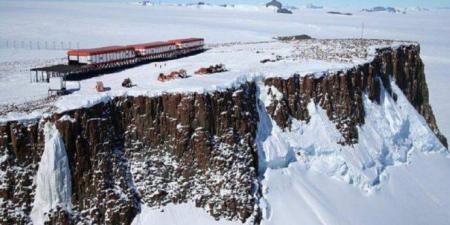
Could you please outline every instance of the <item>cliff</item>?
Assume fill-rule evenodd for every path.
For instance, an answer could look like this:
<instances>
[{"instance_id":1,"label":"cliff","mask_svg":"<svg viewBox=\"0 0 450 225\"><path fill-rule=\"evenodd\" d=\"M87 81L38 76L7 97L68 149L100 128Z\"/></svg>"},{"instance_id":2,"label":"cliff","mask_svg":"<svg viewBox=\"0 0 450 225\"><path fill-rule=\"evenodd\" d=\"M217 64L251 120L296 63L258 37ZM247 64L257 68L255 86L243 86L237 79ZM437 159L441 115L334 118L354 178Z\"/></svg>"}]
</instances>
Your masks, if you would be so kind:
<instances>
[{"instance_id":1,"label":"cliff","mask_svg":"<svg viewBox=\"0 0 450 225\"><path fill-rule=\"evenodd\" d=\"M29 216L33 206L36 184L33 180L45 147L43 124L50 122L55 124L64 141L71 174L72 212L60 207L50 211L48 224L96 223L101 224L129 224L140 211L141 203L151 207L163 206L170 203L194 202L197 207L204 208L213 217L244 222L258 225L262 216L258 204L261 193L258 161L259 157L255 141L259 121L258 106L258 81L246 83L236 88L208 93L165 94L154 97L116 97L111 102L98 104L92 107L73 110L37 121L10 121L0 126L0 170L3 179L0 188L0 219L0 224L28 224L31 220ZM262 81L267 90L266 94L276 99L265 107L271 118L283 129L290 130L292 118L308 123L310 116L307 106L311 101L321 106L344 138L338 144L350 146L358 142L358 129L365 121L363 97L366 93L372 102L380 103L382 87L396 100L395 94L391 90L391 79L395 82L441 142L446 146L446 139L439 131L429 102L423 64L420 58L420 47L415 45L378 50L376 57L370 62L345 71L324 73L321 77L294 75L286 79L276 77L268 78Z\"/></svg>"},{"instance_id":2,"label":"cliff","mask_svg":"<svg viewBox=\"0 0 450 225\"><path fill-rule=\"evenodd\" d=\"M355 144L358 140L357 126L364 124L365 115L362 97L367 91L370 100L380 103L381 93L381 85L396 99L391 89L391 79L395 82L418 112L423 116L429 126L444 146L448 147L446 138L442 135L437 126L436 121L429 102L429 95L424 72L424 65L420 57L420 46L410 45L412 46L402 46L396 49L380 49L372 62L361 65L349 70L326 73L318 79L313 76L303 76L295 75L288 79L268 78L264 82L267 87L275 87L283 95L266 108L279 127L286 128L290 127L290 119L293 118L307 122L309 117L306 106L311 100L326 110L328 117L335 123L337 128L342 134L344 138L342 144ZM269 94L274 95L269 88Z\"/></svg>"}]
</instances>

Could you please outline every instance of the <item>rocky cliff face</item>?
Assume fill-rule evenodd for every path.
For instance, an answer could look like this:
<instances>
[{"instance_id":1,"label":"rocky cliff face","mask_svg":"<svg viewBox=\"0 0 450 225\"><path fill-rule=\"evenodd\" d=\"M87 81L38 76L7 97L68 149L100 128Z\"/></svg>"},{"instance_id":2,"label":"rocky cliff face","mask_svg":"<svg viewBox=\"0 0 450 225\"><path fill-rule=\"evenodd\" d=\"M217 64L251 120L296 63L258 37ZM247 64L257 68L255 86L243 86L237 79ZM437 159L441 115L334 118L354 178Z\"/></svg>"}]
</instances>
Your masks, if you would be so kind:
<instances>
[{"instance_id":1,"label":"rocky cliff face","mask_svg":"<svg viewBox=\"0 0 450 225\"><path fill-rule=\"evenodd\" d=\"M415 45L403 46L397 49L380 49L373 61L346 71L341 71L325 74L321 77L307 76L302 77L295 75L288 79L270 78L265 80L265 85L271 87L268 94L273 96L275 100L267 109L271 116L277 123L277 125L285 129L289 129L291 117L305 122L309 120L307 105L311 100L326 110L328 117L336 124L336 128L341 132L344 138L341 144L355 144L358 140L357 126L364 124L365 115L362 97L366 92L372 101L380 102L380 91L382 86L392 95L396 95L391 92L390 81L393 79L416 109L425 119L432 130L447 148L447 140L440 132L430 105L428 97L429 96L424 72L424 65L420 57L420 47ZM274 96L280 93L280 97Z\"/></svg>"},{"instance_id":2,"label":"rocky cliff face","mask_svg":"<svg viewBox=\"0 0 450 225\"><path fill-rule=\"evenodd\" d=\"M249 219L257 221L259 211L255 208L257 191L256 184L257 159L254 141L257 123L256 102L256 85L248 83L238 89L210 94L169 94L153 98L145 97L118 98L108 104L100 104L88 109L81 109L54 116L46 120L55 123L65 142L72 178L72 200L73 208L71 214L60 208L49 213L50 219L49 224L76 224L77 222L103 224L129 224L140 209L140 203L153 207L162 206L166 204L194 201L197 207L204 207L212 216L244 221ZM1 165L2 172L6 173L6 179L0 189L2 199L1 224L26 224L31 221L28 216L32 208L34 184L33 180L44 144L42 131L36 122L29 125L12 122L1 126L1 154L7 158Z\"/></svg>"},{"instance_id":3,"label":"rocky cliff face","mask_svg":"<svg viewBox=\"0 0 450 225\"><path fill-rule=\"evenodd\" d=\"M108 103L55 115L42 121L9 122L0 126L0 219L0 224L29 224L36 185L33 181L44 147L43 123L54 122L65 143L72 179L72 213L58 207L50 212L48 224L74 224L78 223L115 224L129 224L140 210L140 203L153 207L163 206L169 203L195 202L196 206L205 209L214 217L259 224L260 213L257 204L259 197L257 171L258 158L255 143L258 122L257 103L257 85L252 82L230 90L206 94L167 94L156 97L119 97ZM268 95L278 96L266 110L281 128L289 129L291 118L308 121L310 116L306 107L311 100L325 109L329 118L343 135L342 145L350 145L358 142L358 126L364 124L365 115L362 97L366 92L372 101L380 102L380 88L384 87L391 95L395 95L390 90L390 80L394 79L413 105L423 116L433 131L446 146L446 139L439 131L428 100L428 93L424 73L424 66L419 56L420 48L414 45L391 49L382 49L372 62L347 71L338 72L320 77L295 75L287 79L270 78L263 81L268 88Z\"/></svg>"}]
</instances>

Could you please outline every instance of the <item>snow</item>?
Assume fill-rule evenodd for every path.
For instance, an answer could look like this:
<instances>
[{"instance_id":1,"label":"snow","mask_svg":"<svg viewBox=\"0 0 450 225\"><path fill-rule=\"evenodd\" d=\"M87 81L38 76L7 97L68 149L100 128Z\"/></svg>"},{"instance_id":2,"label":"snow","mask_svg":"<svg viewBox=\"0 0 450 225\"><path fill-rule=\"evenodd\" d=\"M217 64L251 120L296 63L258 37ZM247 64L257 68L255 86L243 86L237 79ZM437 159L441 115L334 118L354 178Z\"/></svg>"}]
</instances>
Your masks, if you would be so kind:
<instances>
[{"instance_id":1,"label":"snow","mask_svg":"<svg viewBox=\"0 0 450 225\"><path fill-rule=\"evenodd\" d=\"M275 76L288 77L294 74L323 76L327 72L351 68L364 62L370 61L374 57L376 48L396 46L402 43L411 44L415 43L371 40L360 42L360 40L342 39L344 40L310 40L292 43L287 43L276 41L272 41L252 43L239 43L215 46L206 52L198 55L160 63L153 63L119 72L81 81L80 90L76 90L71 94L60 98L53 104L59 112L95 105L101 102L106 102L116 96L156 96L165 93L185 93L194 92L199 93L221 91L239 86L246 82L265 77ZM157 80L159 74L179 70L184 68L191 77L187 79L179 79L163 82ZM206 75L195 75L194 72L199 68L224 63L229 71L221 73ZM96 82L101 80L110 91L99 93L94 89ZM129 77L136 86L130 89L121 86L122 81ZM0 119L5 120L13 118L20 119L28 117L15 117L15 111ZM272 62L260 63L266 59L274 60ZM27 95L28 92L23 92L18 95Z\"/></svg>"},{"instance_id":2,"label":"snow","mask_svg":"<svg viewBox=\"0 0 450 225\"><path fill-rule=\"evenodd\" d=\"M434 224L447 224L450 213L448 209L450 202L447 193L450 183L444 180L437 180L433 175L445 177L449 175L450 159L448 152L433 134L422 117L417 113L397 86L392 81L393 92L398 95L397 103L383 89L381 105L371 102L366 95L364 101L366 116L365 124L360 127L358 144L351 146L342 146L336 143L342 138L322 108L311 102L307 107L311 117L309 124L294 119L291 131L283 131L272 121L263 107L268 97L263 94L269 89L260 83L260 103L259 112L261 120L258 128L257 141L261 164L263 199L260 204L264 213L263 224L290 224L294 221L301 224L425 224L430 221ZM415 204L407 204L413 197Z\"/></svg>"},{"instance_id":3,"label":"snow","mask_svg":"<svg viewBox=\"0 0 450 225\"><path fill-rule=\"evenodd\" d=\"M270 185L264 196L270 203L270 214L261 224L295 224L320 224L326 224L333 225L342 224L346 225L373 224L377 225L382 224L388 225L405 224L448 224L449 210L448 192L450 184L447 180L448 174L441 172L450 170L449 159L436 154L430 155L416 152L411 157L412 163L401 167L389 169L390 179L379 192L369 195L338 180L330 179L327 175L306 169L299 163L292 164L289 168L278 170L271 170L266 173L265 185Z\"/></svg>"},{"instance_id":4,"label":"snow","mask_svg":"<svg viewBox=\"0 0 450 225\"><path fill-rule=\"evenodd\" d=\"M143 204L141 206L141 213L136 216L131 225L183 225L187 224L206 225L214 224L221 225L242 225L242 223L236 221L232 221L222 220L217 221L201 208L197 208L194 203L191 202L174 205L176 204L170 204L161 209L162 208L151 208Z\"/></svg>"},{"instance_id":5,"label":"snow","mask_svg":"<svg viewBox=\"0 0 450 225\"><path fill-rule=\"evenodd\" d=\"M0 104L22 103L47 97L48 84L29 83L28 68L62 62L65 56L65 50L37 50L4 48L5 41L62 41L80 44L82 48L146 42L193 36L205 38L212 49L202 54L168 62L141 66L117 73L81 81L81 90L56 100L53 105L57 112L109 101L115 96L138 95L159 95L165 93L207 92L229 88L250 80L259 82L263 77L315 73L319 76L328 70L347 68L370 59L370 54L345 61L317 57L283 60L265 64L258 63L263 59L273 59L275 55L292 56L296 48L317 56L308 46L295 45L272 41L273 36L307 34L317 38L361 38L361 24L364 24L364 38L374 38L416 41L421 44L421 56L424 61L431 102L440 128L446 136L450 136L449 101L450 31L450 10L408 10L408 14L366 13L352 10L353 16L331 15L320 9L296 9L293 15L282 15L261 7L237 6L233 7L156 5L145 7L139 5L116 3L0 1L0 98ZM288 132L282 130L270 119L263 106L280 97L280 92L271 87L266 87L259 83L261 105L258 109L261 118L257 136L263 197L259 202L263 212L263 224L365 224L447 224L450 217L449 181L450 165L448 154L393 82L393 90L398 96L397 103L385 93L381 105L374 104L365 97L366 123L359 128L359 143L354 146L342 146L337 143L342 137L320 107L310 102L308 109L311 116L311 122L293 121L293 129ZM33 223L42 223L44 213L59 204L70 210L70 180L66 155L62 141L54 126L47 124L46 129L46 147L36 178L37 190L32 215ZM156 209L142 205L142 211L132 224L238 224L238 222L216 221L203 209L194 208L193 202ZM222 74L199 76L162 83L155 81L159 73L186 68L191 76L196 68L224 62L229 71ZM14 112L0 116L1 121L38 118L49 110L38 109L31 112ZM97 80L102 80L112 91L96 93L94 87ZM127 90L120 86L123 79L129 77L138 86ZM325 52L342 50L341 45L320 45ZM271 88L272 96L266 93ZM215 43L235 43L225 45Z\"/></svg>"},{"instance_id":6,"label":"snow","mask_svg":"<svg viewBox=\"0 0 450 225\"><path fill-rule=\"evenodd\" d=\"M80 48L128 44L171 39L179 37L196 36L205 38L208 43L269 41L273 36L307 34L317 38L359 38L361 34L361 26L364 22L364 38L375 38L418 41L421 45L430 92L430 101L435 111L439 126L446 136L450 136L450 122L446 118L450 107L448 88L444 85L450 82L447 69L450 65L450 49L447 45L450 35L450 11L443 10L418 11L405 14L388 14L380 16L375 13L366 13L358 11L350 11L355 15L347 17L327 14L327 10L315 9L298 9L291 15L280 15L266 9L250 10L240 10L236 8L260 8L260 6L210 7L206 6L202 8L172 5L158 5L146 7L134 4L115 2L96 2L0 1L0 30L2 34L0 41L0 104L11 103L19 103L46 97L48 84L29 83L28 68L59 62L65 58L64 50L37 50L5 48L5 41L9 40L10 47L13 40L27 44L30 41L43 43L56 41L58 46L61 41L79 44ZM83 84L81 88L92 89L94 80ZM142 76L154 73L144 69L140 69ZM26 115L9 116L9 119L20 118ZM128 71L138 77L136 70ZM118 13L125 16L117 17ZM153 32L156 30L165 32ZM112 91L118 90L113 87Z\"/></svg>"},{"instance_id":7,"label":"snow","mask_svg":"<svg viewBox=\"0 0 450 225\"><path fill-rule=\"evenodd\" d=\"M44 152L41 159L35 180L36 190L33 206L30 216L34 225L43 225L47 217L45 214L58 206L70 212L71 208L71 178L67 155L62 138L54 124L46 123L44 128L45 142Z\"/></svg>"}]
</instances>

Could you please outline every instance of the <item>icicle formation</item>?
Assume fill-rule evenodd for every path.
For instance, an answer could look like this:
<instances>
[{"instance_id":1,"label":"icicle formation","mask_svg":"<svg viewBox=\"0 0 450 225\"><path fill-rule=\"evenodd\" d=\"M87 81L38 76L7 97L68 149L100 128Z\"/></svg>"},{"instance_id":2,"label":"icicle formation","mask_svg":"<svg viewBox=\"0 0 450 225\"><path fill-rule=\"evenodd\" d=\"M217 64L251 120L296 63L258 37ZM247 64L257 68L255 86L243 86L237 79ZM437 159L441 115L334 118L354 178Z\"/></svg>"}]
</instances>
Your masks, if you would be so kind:
<instances>
[{"instance_id":1,"label":"icicle formation","mask_svg":"<svg viewBox=\"0 0 450 225\"><path fill-rule=\"evenodd\" d=\"M45 136L45 148L39 166L35 180L36 184L36 193L33 208L31 212L31 218L34 225L38 225L43 224L47 218L46 213L57 206L59 206L69 211L71 210L71 180L68 160L64 144L61 136L55 125L49 122L45 124L44 132Z\"/></svg>"}]
</instances>

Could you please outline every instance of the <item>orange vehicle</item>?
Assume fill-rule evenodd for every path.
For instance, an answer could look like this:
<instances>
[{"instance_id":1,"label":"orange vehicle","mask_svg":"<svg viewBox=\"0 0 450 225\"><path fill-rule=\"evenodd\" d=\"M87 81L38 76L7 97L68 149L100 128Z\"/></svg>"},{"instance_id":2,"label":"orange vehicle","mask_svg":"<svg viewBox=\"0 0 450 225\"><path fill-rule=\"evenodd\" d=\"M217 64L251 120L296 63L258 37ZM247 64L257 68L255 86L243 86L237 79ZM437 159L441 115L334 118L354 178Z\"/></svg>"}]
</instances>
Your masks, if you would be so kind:
<instances>
[{"instance_id":1,"label":"orange vehicle","mask_svg":"<svg viewBox=\"0 0 450 225\"><path fill-rule=\"evenodd\" d=\"M218 64L216 65L212 65L208 67L203 67L199 69L194 73L200 75L206 74L209 74L225 72L227 71L224 64Z\"/></svg>"},{"instance_id":2,"label":"orange vehicle","mask_svg":"<svg viewBox=\"0 0 450 225\"><path fill-rule=\"evenodd\" d=\"M173 71L170 73L166 75L167 74L160 73L158 77L158 80L162 82L179 78L188 78L189 76L187 74L186 70L182 69L178 71Z\"/></svg>"}]
</instances>

